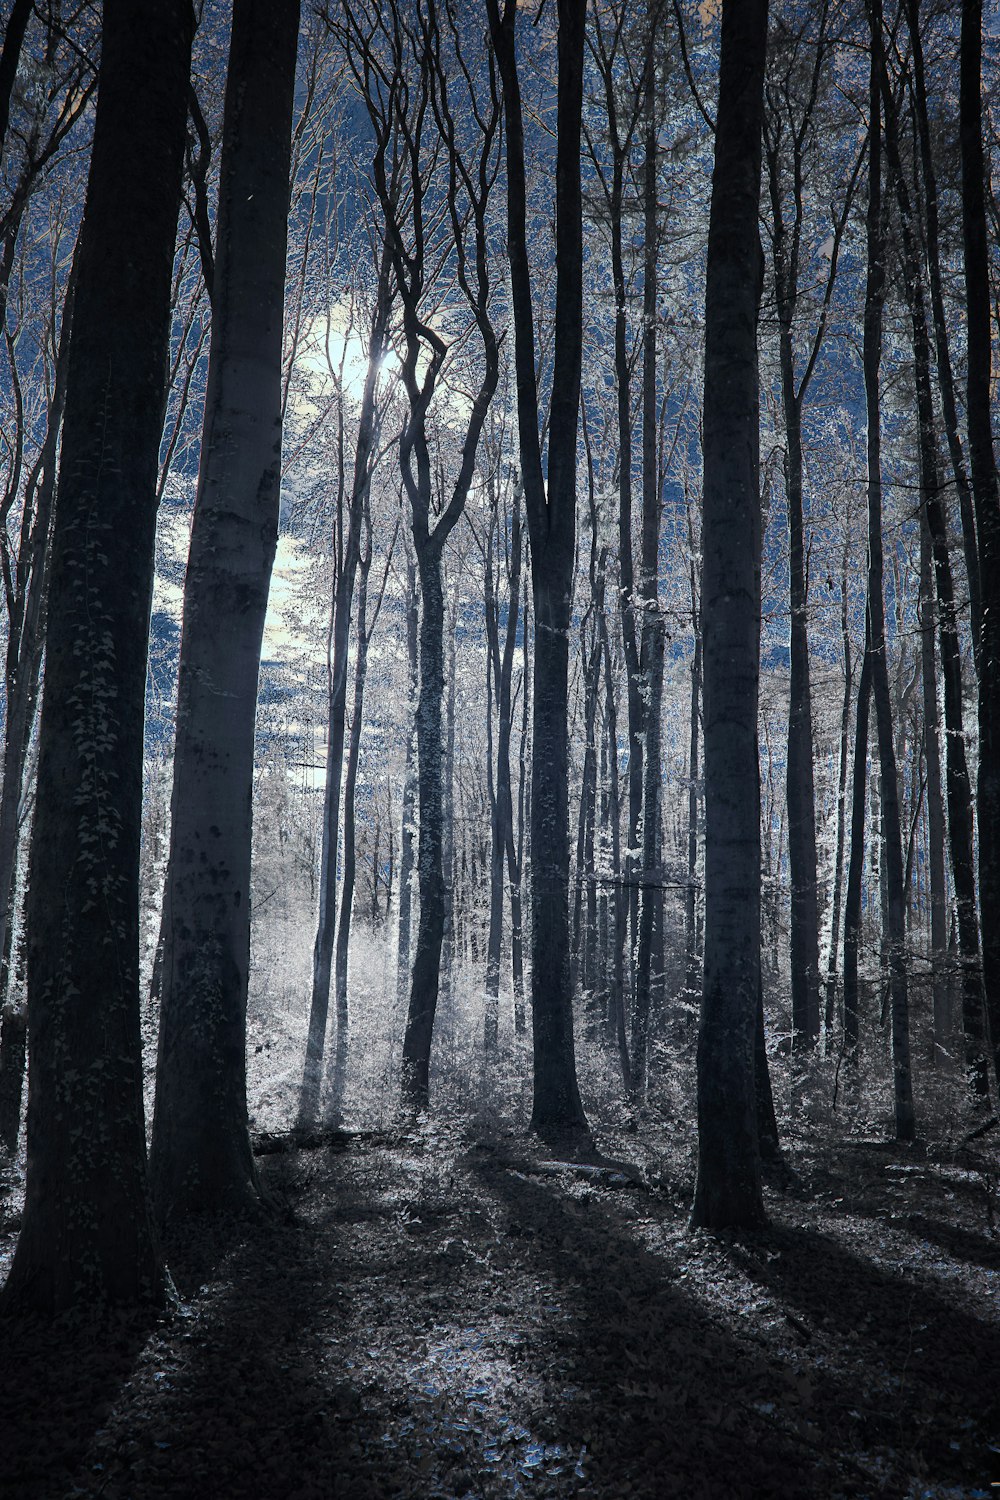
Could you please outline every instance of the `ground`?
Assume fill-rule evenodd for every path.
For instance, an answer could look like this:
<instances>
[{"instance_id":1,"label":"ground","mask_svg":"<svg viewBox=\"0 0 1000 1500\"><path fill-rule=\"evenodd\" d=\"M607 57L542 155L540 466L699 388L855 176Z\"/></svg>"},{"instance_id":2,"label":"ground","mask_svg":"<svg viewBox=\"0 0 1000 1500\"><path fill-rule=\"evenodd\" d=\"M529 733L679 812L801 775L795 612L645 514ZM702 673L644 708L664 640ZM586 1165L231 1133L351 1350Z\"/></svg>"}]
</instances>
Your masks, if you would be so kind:
<instances>
[{"instance_id":1,"label":"ground","mask_svg":"<svg viewBox=\"0 0 1000 1500\"><path fill-rule=\"evenodd\" d=\"M121 1321L103 1329L6 1325L0 1333L0 1493L4 1500L192 1500L343 1500L669 1497L972 1497L995 1495L1000 1477L1000 1333L994 1287L1000 1252L994 1221L995 1157L984 1144L899 1147L874 1139L787 1139L784 1166L766 1189L772 1229L753 1237L689 1232L690 1142L643 1127L602 1139L590 1160L566 1161L529 1134L433 1119L411 1129L331 1134L320 1144L265 1137L259 1164L279 1209L261 1224L201 1226L169 1250L180 1303L152 1327Z\"/></svg>"}]
</instances>

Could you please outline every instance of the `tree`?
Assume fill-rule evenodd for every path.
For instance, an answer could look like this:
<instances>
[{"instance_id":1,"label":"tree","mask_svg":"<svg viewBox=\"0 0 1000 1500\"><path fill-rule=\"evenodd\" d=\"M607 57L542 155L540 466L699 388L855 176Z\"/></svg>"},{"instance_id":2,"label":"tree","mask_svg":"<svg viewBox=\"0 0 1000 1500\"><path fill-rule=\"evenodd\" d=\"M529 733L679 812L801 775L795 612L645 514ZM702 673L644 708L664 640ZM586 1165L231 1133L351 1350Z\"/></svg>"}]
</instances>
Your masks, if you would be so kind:
<instances>
[{"instance_id":1,"label":"tree","mask_svg":"<svg viewBox=\"0 0 1000 1500\"><path fill-rule=\"evenodd\" d=\"M29 871L27 984L31 1058L28 1111L28 1173L23 1223L3 1300L5 1310L51 1314L84 1304L161 1303L166 1288L147 1192L139 1006L138 883L146 642L152 581L157 461L165 395L172 262L180 196L193 12L185 0L152 0L140 10L127 0L106 0L95 134L80 247L53 541L35 821Z\"/></svg>"},{"instance_id":2,"label":"tree","mask_svg":"<svg viewBox=\"0 0 1000 1500\"><path fill-rule=\"evenodd\" d=\"M313 981L304 1071L299 1108L299 1124L305 1128L314 1121L319 1102L321 1069L325 1042L336 929L337 887L337 855L341 786L343 777L351 613L360 558L363 517L370 487L379 423L377 396L378 377L387 342L391 306L387 252L382 250L370 333L367 364L358 423L353 475L345 529L342 507L335 526L336 571L329 652L328 734L321 850L320 907L313 957ZM343 423L343 394L340 390L340 419Z\"/></svg>"},{"instance_id":3,"label":"tree","mask_svg":"<svg viewBox=\"0 0 1000 1500\"><path fill-rule=\"evenodd\" d=\"M527 240L525 144L515 39L517 0L486 0L491 33L504 92L508 204L508 251L510 260L520 461L529 536L534 629L530 836L531 858L531 983L534 1075L532 1127L543 1134L588 1131L576 1077L569 942L568 663L575 551L576 461L583 333L582 224L580 150L586 0L558 0L556 190L556 294L553 375L549 422L547 486L542 464L535 354L535 330Z\"/></svg>"},{"instance_id":4,"label":"tree","mask_svg":"<svg viewBox=\"0 0 1000 1500\"><path fill-rule=\"evenodd\" d=\"M982 0L963 0L960 53L960 124L964 258L968 338L966 401L971 474L977 528L982 614L979 660L979 763L977 809L980 908L986 1005L996 1073L1000 1080L1000 497L992 430L991 401L992 326L990 296L981 97L982 43Z\"/></svg>"},{"instance_id":5,"label":"tree","mask_svg":"<svg viewBox=\"0 0 1000 1500\"><path fill-rule=\"evenodd\" d=\"M910 1061L908 997L905 949L905 901L898 780L889 682L885 618L881 424L879 390L886 283L886 232L882 188L881 80L884 69L881 0L869 0L871 63L869 98L867 241L867 273L863 341L863 365L867 418L868 559L866 648L871 664L871 693L875 711L880 774L884 897L883 925L888 955L893 1067L894 1120L897 1140L911 1140L915 1133Z\"/></svg>"},{"instance_id":6,"label":"tree","mask_svg":"<svg viewBox=\"0 0 1000 1500\"><path fill-rule=\"evenodd\" d=\"M185 584L161 989L161 1014L151 1164L158 1214L166 1220L196 1211L256 1205L259 1192L248 1132L245 1072L245 1027L249 961L253 751L260 649L278 527L282 408L282 334L292 111L299 18L299 0L235 0L227 82L213 292L213 316L199 484Z\"/></svg>"},{"instance_id":7,"label":"tree","mask_svg":"<svg viewBox=\"0 0 1000 1500\"><path fill-rule=\"evenodd\" d=\"M807 549L804 503L803 417L805 404L825 337L840 252L862 157L856 157L833 228L825 287L801 371L795 347L803 319L802 240L806 222L806 186L813 173L822 81L830 65L831 46L829 0L818 0L811 58L798 15L793 26L782 20L776 28L764 123L764 143L770 211L769 225L778 327L780 381L785 440L784 468L788 516L790 603L788 748L786 770L790 904L792 1047L814 1047L820 1036L819 929L812 697L809 667Z\"/></svg>"},{"instance_id":8,"label":"tree","mask_svg":"<svg viewBox=\"0 0 1000 1500\"><path fill-rule=\"evenodd\" d=\"M760 790L757 725L760 639L760 574L759 409L757 321L762 275L762 255L758 236L764 72L767 37L767 0L723 0L718 103L705 296L703 580L702 585L705 800L705 954L698 1064L699 1156L692 1224L701 1228L756 1227L764 1222L756 1112L754 1047L760 979Z\"/></svg>"},{"instance_id":9,"label":"tree","mask_svg":"<svg viewBox=\"0 0 1000 1500\"><path fill-rule=\"evenodd\" d=\"M442 971L448 895L444 864L448 804L442 713L445 674L443 550L463 512L475 477L478 447L499 376L499 347L491 316L490 194L498 172L500 111L494 69L465 44L456 10L430 3L414 19L403 5L344 14L348 61L368 111L374 135L373 179L384 223L384 235L402 318L401 381L408 403L399 446L402 481L410 507L412 544L419 586L419 694L416 712L419 912L403 1047L402 1094L405 1107L418 1110L428 1104L431 1045ZM428 415L450 379L472 387L457 462L449 478L446 431L434 453ZM445 288L442 268L453 267L453 284Z\"/></svg>"}]
</instances>

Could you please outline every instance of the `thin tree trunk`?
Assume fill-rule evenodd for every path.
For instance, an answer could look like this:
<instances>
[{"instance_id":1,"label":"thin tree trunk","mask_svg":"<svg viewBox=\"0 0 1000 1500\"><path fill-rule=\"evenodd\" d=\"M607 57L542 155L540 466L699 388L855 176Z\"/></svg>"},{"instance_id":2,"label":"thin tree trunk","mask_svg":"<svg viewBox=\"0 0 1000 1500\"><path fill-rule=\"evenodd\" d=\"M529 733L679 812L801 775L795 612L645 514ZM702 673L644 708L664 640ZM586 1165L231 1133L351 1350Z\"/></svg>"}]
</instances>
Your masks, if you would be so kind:
<instances>
[{"instance_id":1,"label":"thin tree trunk","mask_svg":"<svg viewBox=\"0 0 1000 1500\"><path fill-rule=\"evenodd\" d=\"M844 691L840 722L835 851L832 878L831 920L826 983L825 1027L827 1038L831 1036L835 1022L837 963L842 912L846 822L846 797L849 754L849 737L853 679L852 655L848 611L849 536L845 540L841 577L841 630L844 659Z\"/></svg>"},{"instance_id":2,"label":"thin tree trunk","mask_svg":"<svg viewBox=\"0 0 1000 1500\"><path fill-rule=\"evenodd\" d=\"M933 1027L933 1059L938 1062L947 1054L946 1041L949 1030L949 1000L946 970L948 940L944 842L945 838L939 736L938 688L934 639L934 612L931 544L925 508L921 515L920 590L921 665L923 693L923 731L927 789L927 858L929 865L930 907L930 949Z\"/></svg>"},{"instance_id":3,"label":"thin tree trunk","mask_svg":"<svg viewBox=\"0 0 1000 1500\"><path fill-rule=\"evenodd\" d=\"M867 853L865 838L865 809L868 778L868 750L872 668L868 637L869 632L866 613L866 637L859 680L855 727L855 742L853 762L851 829L847 884L844 914L843 1003L844 1048L848 1058L855 1066L860 1036L859 975L859 955L864 864Z\"/></svg>"},{"instance_id":4,"label":"thin tree trunk","mask_svg":"<svg viewBox=\"0 0 1000 1500\"><path fill-rule=\"evenodd\" d=\"M931 142L922 42L919 15L920 0L907 0L907 20L911 41L915 112L924 192L925 250L929 275L937 370L942 412L952 468L959 500L966 574L969 590L971 631L977 666L982 624L982 607L973 498L962 447L942 283L939 238L938 192Z\"/></svg>"},{"instance_id":5,"label":"thin tree trunk","mask_svg":"<svg viewBox=\"0 0 1000 1500\"><path fill-rule=\"evenodd\" d=\"M409 693L413 709L407 742L401 814L397 957L397 999L403 1000L409 987L412 913L412 892L415 861L417 794L416 710L419 672L418 639L419 616L415 562L408 552L406 570L406 627Z\"/></svg>"},{"instance_id":6,"label":"thin tree trunk","mask_svg":"<svg viewBox=\"0 0 1000 1500\"><path fill-rule=\"evenodd\" d=\"M692 625L694 636L694 649L691 666L691 679L689 725L687 861L687 885L685 902L686 966L686 988L689 993L697 993L701 987L701 959L698 928L697 873L699 841L699 731L701 707L702 649L700 613L697 607L694 571L692 564Z\"/></svg>"},{"instance_id":7,"label":"thin tree trunk","mask_svg":"<svg viewBox=\"0 0 1000 1500\"><path fill-rule=\"evenodd\" d=\"M430 1054L438 995L445 922L442 706L444 687L444 603L439 546L433 540L414 537L420 583L421 610L419 664L420 688L416 719L419 825L417 864L420 905L403 1052L403 1103L414 1109L425 1108L429 1100Z\"/></svg>"},{"instance_id":8,"label":"thin tree trunk","mask_svg":"<svg viewBox=\"0 0 1000 1500\"><path fill-rule=\"evenodd\" d=\"M332 1059L328 1059L329 1092L326 1109L327 1122L333 1126L341 1123L347 1064L349 1035L348 958L356 874L356 786L359 767L369 640L367 613L368 582L372 559L370 517L365 518L366 543L360 556L356 607L357 615L353 708L344 786L343 868L335 951L334 985L336 1036ZM373 871L373 890L378 890Z\"/></svg>"},{"instance_id":9,"label":"thin tree trunk","mask_svg":"<svg viewBox=\"0 0 1000 1500\"><path fill-rule=\"evenodd\" d=\"M886 896L884 911L891 1005L895 1138L910 1141L915 1134L909 1043L907 982L905 948L905 903L899 799L888 668L884 610L880 405L879 392L886 254L881 185L880 83L883 70L881 0L871 0L869 13L872 41L869 148L869 198L867 215L868 273L865 304L863 357L868 430L868 603L872 665L872 694L875 708L881 780Z\"/></svg>"},{"instance_id":10,"label":"thin tree trunk","mask_svg":"<svg viewBox=\"0 0 1000 1500\"><path fill-rule=\"evenodd\" d=\"M321 1072L326 1033L335 938L337 897L337 854L344 759L351 616L360 551L363 512L370 486L373 458L378 429L377 382L386 343L390 305L387 253L382 254L358 427L345 542L340 553L333 608L328 707L327 753L322 831L319 914L313 952L313 976L304 1070L299 1102L298 1124L305 1129L314 1123L319 1106ZM343 485L343 461L339 471Z\"/></svg>"},{"instance_id":11,"label":"thin tree trunk","mask_svg":"<svg viewBox=\"0 0 1000 1500\"><path fill-rule=\"evenodd\" d=\"M644 626L644 640L648 640L650 665L649 692L646 721L642 857L643 879L638 930L636 974L632 1034L632 1088L639 1095L645 1090L648 1056L653 936L656 906L662 904L662 882L657 867L658 798L661 756L661 713L664 621L658 614Z\"/></svg>"}]
</instances>

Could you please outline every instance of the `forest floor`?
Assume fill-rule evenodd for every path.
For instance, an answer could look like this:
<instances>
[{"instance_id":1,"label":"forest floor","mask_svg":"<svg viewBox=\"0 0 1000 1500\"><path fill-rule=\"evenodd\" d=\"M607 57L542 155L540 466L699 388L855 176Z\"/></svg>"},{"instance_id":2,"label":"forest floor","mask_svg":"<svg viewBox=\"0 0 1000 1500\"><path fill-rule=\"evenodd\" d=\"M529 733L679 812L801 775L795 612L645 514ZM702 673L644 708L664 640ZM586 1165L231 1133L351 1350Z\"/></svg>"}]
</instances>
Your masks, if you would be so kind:
<instances>
[{"instance_id":1,"label":"forest floor","mask_svg":"<svg viewBox=\"0 0 1000 1500\"><path fill-rule=\"evenodd\" d=\"M972 1497L996 1495L1000 1478L1000 1332L996 1290L1000 1251L995 1222L996 1150L890 1146L876 1139L786 1141L784 1170L766 1189L772 1228L753 1237L690 1232L690 1145L638 1132L600 1141L603 1156L568 1162L528 1134L430 1121L413 1131L334 1134L310 1149L271 1138L259 1163L281 1210L263 1222L199 1231L169 1249L180 1305L151 1327L122 1322L93 1329L4 1325L0 1331L0 1492L5 1500L336 1500L669 1497Z\"/></svg>"}]
</instances>

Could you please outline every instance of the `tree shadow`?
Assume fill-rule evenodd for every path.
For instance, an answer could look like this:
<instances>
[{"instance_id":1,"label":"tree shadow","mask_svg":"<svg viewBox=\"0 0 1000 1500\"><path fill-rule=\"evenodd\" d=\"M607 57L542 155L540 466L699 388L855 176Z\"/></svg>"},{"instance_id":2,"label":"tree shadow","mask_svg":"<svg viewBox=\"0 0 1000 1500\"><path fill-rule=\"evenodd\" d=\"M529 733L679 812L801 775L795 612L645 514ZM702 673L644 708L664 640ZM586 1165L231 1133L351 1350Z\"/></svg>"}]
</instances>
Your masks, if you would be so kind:
<instances>
[{"instance_id":1,"label":"tree shadow","mask_svg":"<svg viewBox=\"0 0 1000 1500\"><path fill-rule=\"evenodd\" d=\"M3 1416L0 1443L0 1494L13 1500L51 1500L70 1491L70 1481L94 1432L99 1430L133 1373L141 1351L158 1319L154 1313L130 1318L115 1316L44 1321L36 1318L0 1318L0 1412ZM93 1475L95 1490L101 1476Z\"/></svg>"},{"instance_id":2,"label":"tree shadow","mask_svg":"<svg viewBox=\"0 0 1000 1500\"><path fill-rule=\"evenodd\" d=\"M586 1407L563 1406L559 1418L574 1442L599 1428L615 1435L614 1447L593 1455L595 1493L632 1494L721 1496L904 1495L913 1479L987 1489L998 1465L983 1434L996 1433L999 1411L992 1389L984 1393L983 1372L995 1370L1000 1349L995 1326L966 1314L937 1290L882 1268L825 1235L780 1227L758 1236L688 1236L689 1253L718 1257L708 1299L688 1293L676 1220L664 1255L649 1253L600 1202L588 1201L583 1213L556 1189L495 1168L483 1172L485 1188L502 1199L522 1237L528 1225L536 1260L564 1287L573 1316L560 1324L548 1352L566 1385L588 1392Z\"/></svg>"}]
</instances>

